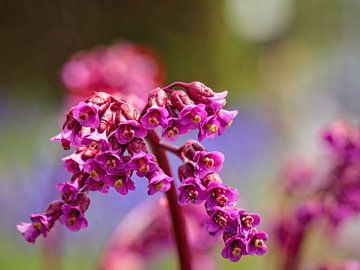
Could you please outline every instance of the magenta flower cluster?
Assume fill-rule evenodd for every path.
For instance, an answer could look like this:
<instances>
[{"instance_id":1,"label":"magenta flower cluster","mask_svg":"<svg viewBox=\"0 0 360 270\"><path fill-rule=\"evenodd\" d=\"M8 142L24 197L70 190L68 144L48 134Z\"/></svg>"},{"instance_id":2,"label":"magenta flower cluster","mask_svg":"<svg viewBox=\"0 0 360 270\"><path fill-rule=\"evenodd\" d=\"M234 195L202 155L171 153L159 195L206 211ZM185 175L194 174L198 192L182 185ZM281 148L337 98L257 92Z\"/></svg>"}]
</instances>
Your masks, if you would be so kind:
<instances>
[{"instance_id":1,"label":"magenta flower cluster","mask_svg":"<svg viewBox=\"0 0 360 270\"><path fill-rule=\"evenodd\" d=\"M222 135L226 128L230 126L238 111L229 111L222 109L226 102L227 91L216 93L200 82L184 83L180 82L176 82L164 88L157 88L151 91L145 111L140 121L146 129L151 130L161 126L162 130L162 137L168 141L175 141L181 135L188 133L188 131L198 129L198 139L202 140L206 138L214 138L215 136ZM176 90L176 88L181 88L187 91ZM168 93L170 96L168 100Z\"/></svg>"},{"instance_id":2,"label":"magenta flower cluster","mask_svg":"<svg viewBox=\"0 0 360 270\"><path fill-rule=\"evenodd\" d=\"M32 243L41 234L45 237L57 219L70 230L77 231L88 226L84 216L90 202L88 195L89 191L109 192L109 188L114 188L119 194L126 195L129 191L136 189L131 177L133 173L148 179L148 194L153 194L159 191L165 192L170 188L170 184L173 179L165 174L159 167L154 155L148 152L147 147L143 139L148 132L139 122L140 113L131 105L118 101L106 93L98 92L71 109L68 113L61 133L50 140L61 142L64 149L77 148L74 153L63 159L65 168L73 174L69 181L57 184L57 188L61 194L62 200L51 203L50 210L40 215L31 215L32 224L26 223L18 225L18 229L23 233L26 240Z\"/></svg>"},{"instance_id":3,"label":"magenta flower cluster","mask_svg":"<svg viewBox=\"0 0 360 270\"><path fill-rule=\"evenodd\" d=\"M278 219L278 222L275 227L275 235L280 249L284 255L285 264L284 269L296 269L294 264L298 264L302 245L311 225L321 224L322 219L332 229L336 229L348 219L360 214L360 127L344 121L337 121L325 127L322 133L322 140L326 148L328 154L328 158L314 164L302 162L287 168L286 179L287 192L293 197L297 196L297 202L286 216Z\"/></svg>"},{"instance_id":4,"label":"magenta flower cluster","mask_svg":"<svg viewBox=\"0 0 360 270\"><path fill-rule=\"evenodd\" d=\"M323 138L330 152L332 158L331 165L331 169L327 177L326 183L318 192L320 195L321 208L323 213L332 224L337 225L341 223L345 220L356 215L360 214L360 127L344 121L338 121L325 128L323 132Z\"/></svg>"},{"instance_id":5,"label":"magenta flower cluster","mask_svg":"<svg viewBox=\"0 0 360 270\"><path fill-rule=\"evenodd\" d=\"M300 193L300 189L305 189L307 200L299 206L295 212L300 224L305 224L319 218L325 218L332 226L337 226L347 219L360 214L360 127L344 121L337 121L325 127L322 133L322 140L328 151L329 156L319 167L327 168L325 172L317 172L314 165L303 162L299 162L296 167L292 166L290 169L291 173L286 174L287 185L292 192Z\"/></svg>"},{"instance_id":6,"label":"magenta flower cluster","mask_svg":"<svg viewBox=\"0 0 360 270\"><path fill-rule=\"evenodd\" d=\"M113 187L121 196L136 188L132 178L133 173L148 179L148 195L168 191L174 180L161 169L156 156L148 151L145 139L152 140L150 135L157 127L166 141L174 141L181 135L193 130L198 130L198 139L212 138L222 134L231 124L238 111L224 111L226 92L216 93L200 82L185 83L177 82L163 88L156 88L150 91L147 104L141 113L131 105L103 92L97 92L68 111L61 133L51 140L60 142L65 150L75 148L75 152L63 159L65 168L73 174L67 182L57 184L57 188L61 194L61 200L53 202L43 214L31 216L31 222L18 225L19 230L28 242L34 242L39 235L46 236L57 220L71 230L76 231L87 227L85 213L89 206L89 191L96 191L106 193ZM234 207L238 197L238 191L222 183L219 174L225 157L220 152L208 152L197 142L191 141L175 151L185 162L179 169L180 187L179 204L191 203L198 204L204 203L209 219L206 226L211 235L222 235L226 245L221 254L232 261L237 261L244 255L263 255L266 251L267 234L255 228L260 222L259 216ZM174 146L168 146L169 151L173 150Z\"/></svg>"},{"instance_id":7,"label":"magenta flower cluster","mask_svg":"<svg viewBox=\"0 0 360 270\"><path fill-rule=\"evenodd\" d=\"M234 262L239 261L243 255L263 255L267 251L266 242L268 237L266 233L262 231L258 231L256 227L260 224L260 215L253 213L249 213L243 209L235 208L239 194L238 190L228 186L223 183L218 173L221 171L224 159L224 155L219 152L207 152L202 145L195 141L189 141L182 147L182 155L184 162L179 168L179 178L182 184L179 188L179 202L181 205L192 204L204 204L205 209L209 217L206 226L209 234L215 236L222 235L225 245L222 251L222 256L229 259Z\"/></svg>"}]
</instances>

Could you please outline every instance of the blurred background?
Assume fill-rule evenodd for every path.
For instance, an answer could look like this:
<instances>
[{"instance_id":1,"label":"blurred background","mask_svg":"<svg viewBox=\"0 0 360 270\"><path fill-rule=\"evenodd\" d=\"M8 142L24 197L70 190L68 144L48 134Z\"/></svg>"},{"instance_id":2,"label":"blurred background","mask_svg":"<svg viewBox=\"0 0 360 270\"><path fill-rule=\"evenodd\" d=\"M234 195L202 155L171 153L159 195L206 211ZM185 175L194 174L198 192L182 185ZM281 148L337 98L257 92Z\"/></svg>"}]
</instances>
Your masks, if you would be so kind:
<instances>
[{"instance_id":1,"label":"blurred background","mask_svg":"<svg viewBox=\"0 0 360 270\"><path fill-rule=\"evenodd\" d=\"M25 243L14 227L19 221L28 219L29 213L42 211L57 195L53 183L67 180L60 158L68 154L61 150L59 145L50 143L48 139L59 132L63 120L63 112L70 107L66 101L66 91L60 75L62 67L74 53L123 41L144 45L152 49L162 64L167 83L175 81L202 81L216 91L229 90L228 108L240 110L235 122L222 138L206 141L208 149L224 151L226 158L222 176L228 184L238 187L241 195L241 206L261 214L264 221L262 228L266 229L267 223L276 207L276 183L283 161L293 153L309 155L318 152L318 130L326 123L341 118L358 121L360 110L360 2L356 0L256 0L129 1L67 1L14 1L0 0L0 172L0 269L47 269L47 244L40 240L35 246ZM102 251L117 225L131 208L146 199L145 185L124 198L113 193L108 196L93 194L92 204L88 212L89 228L77 233L66 232L60 225L57 233L61 243L56 248L56 256L61 258L61 262L56 262L58 269L95 269ZM270 269L273 260L271 248L265 257L247 257L237 264L232 264L221 258L218 246L213 253L219 269ZM175 269L175 259L171 256L157 259L148 269ZM360 232L349 227L352 237L360 239ZM359 250L355 251L355 256L360 256Z\"/></svg>"}]
</instances>

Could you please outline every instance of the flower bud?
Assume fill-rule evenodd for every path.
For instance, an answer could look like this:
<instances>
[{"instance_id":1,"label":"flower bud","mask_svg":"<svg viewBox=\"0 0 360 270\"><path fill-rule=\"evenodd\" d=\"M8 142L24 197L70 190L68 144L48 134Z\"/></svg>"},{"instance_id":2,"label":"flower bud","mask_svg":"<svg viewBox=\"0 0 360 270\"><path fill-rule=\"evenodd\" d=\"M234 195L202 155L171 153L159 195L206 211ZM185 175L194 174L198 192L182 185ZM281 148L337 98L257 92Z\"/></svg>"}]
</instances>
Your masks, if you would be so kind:
<instances>
[{"instance_id":1,"label":"flower bud","mask_svg":"<svg viewBox=\"0 0 360 270\"><path fill-rule=\"evenodd\" d=\"M195 169L192 163L188 162L187 162L178 167L178 174L180 181L186 180L185 179L190 177L194 177Z\"/></svg>"},{"instance_id":2,"label":"flower bud","mask_svg":"<svg viewBox=\"0 0 360 270\"><path fill-rule=\"evenodd\" d=\"M109 137L109 142L110 146L113 151L119 151L120 149L120 153L123 153L126 149L126 147L118 142L117 137L116 139L116 134L113 134L113 135Z\"/></svg>"},{"instance_id":3,"label":"flower bud","mask_svg":"<svg viewBox=\"0 0 360 270\"><path fill-rule=\"evenodd\" d=\"M79 172L81 173L74 174L71 178L71 182L73 183L77 183L79 187L80 188L84 186L85 184L85 182L89 176L89 174L85 172Z\"/></svg>"},{"instance_id":4,"label":"flower bud","mask_svg":"<svg viewBox=\"0 0 360 270\"><path fill-rule=\"evenodd\" d=\"M90 204L90 198L88 196L86 192L82 192L80 193L79 193L75 202L74 201L74 205L79 205L81 211L84 212L87 210Z\"/></svg>"},{"instance_id":5,"label":"flower bud","mask_svg":"<svg viewBox=\"0 0 360 270\"><path fill-rule=\"evenodd\" d=\"M136 138L128 144L127 149L130 154L132 156L138 153L144 152L146 153L148 152L147 147L143 139L137 138Z\"/></svg>"},{"instance_id":6,"label":"flower bud","mask_svg":"<svg viewBox=\"0 0 360 270\"><path fill-rule=\"evenodd\" d=\"M95 92L94 94L89 97L86 101L86 102L90 102L95 105L99 106L99 112L102 113L108 108L112 100L110 95L104 92Z\"/></svg>"},{"instance_id":7,"label":"flower bud","mask_svg":"<svg viewBox=\"0 0 360 270\"><path fill-rule=\"evenodd\" d=\"M165 107L167 103L168 98L166 93L162 88L158 87L150 91L148 101L147 107L151 107L155 105L159 106L160 107Z\"/></svg>"},{"instance_id":8,"label":"flower bud","mask_svg":"<svg viewBox=\"0 0 360 270\"><path fill-rule=\"evenodd\" d=\"M140 114L138 110L130 104L128 103L124 103L122 104L121 105L121 109L123 114L126 118L128 120L134 120L138 121L140 117Z\"/></svg>"},{"instance_id":9,"label":"flower bud","mask_svg":"<svg viewBox=\"0 0 360 270\"><path fill-rule=\"evenodd\" d=\"M207 103L210 101L207 99L214 96L214 94L213 90L212 90L204 84L200 82L196 81L189 83L184 83L182 87L183 87L187 90L187 94L189 95L191 99L197 102L206 104Z\"/></svg>"},{"instance_id":10,"label":"flower bud","mask_svg":"<svg viewBox=\"0 0 360 270\"><path fill-rule=\"evenodd\" d=\"M111 127L113 124L115 119L116 113L109 108L103 113L103 114L100 119L100 124L98 130L99 133L101 133L106 130L107 134L110 131Z\"/></svg>"},{"instance_id":11,"label":"flower bud","mask_svg":"<svg viewBox=\"0 0 360 270\"><path fill-rule=\"evenodd\" d=\"M189 159L189 160L193 160L196 153L196 152L200 151L204 151L204 149L202 145L196 141L192 140L188 140L182 148L182 155Z\"/></svg>"},{"instance_id":12,"label":"flower bud","mask_svg":"<svg viewBox=\"0 0 360 270\"><path fill-rule=\"evenodd\" d=\"M57 215L60 210L60 215L61 213L61 208L63 204L63 202L59 201L54 201L50 203L48 207L45 211L45 215L49 217L51 217Z\"/></svg>"},{"instance_id":13,"label":"flower bud","mask_svg":"<svg viewBox=\"0 0 360 270\"><path fill-rule=\"evenodd\" d=\"M204 177L201 181L204 186L207 187L210 182L217 182L222 183L222 179L221 178L218 174L214 173L210 173Z\"/></svg>"},{"instance_id":14,"label":"flower bud","mask_svg":"<svg viewBox=\"0 0 360 270\"><path fill-rule=\"evenodd\" d=\"M114 122L115 120L115 125L117 125L123 121L125 121L127 120L125 116L122 111L121 106L124 103L120 102L115 102L111 104L110 108L114 113L115 117Z\"/></svg>"},{"instance_id":15,"label":"flower bud","mask_svg":"<svg viewBox=\"0 0 360 270\"><path fill-rule=\"evenodd\" d=\"M310 201L306 203L302 205L301 205L297 208L295 213L298 223L304 225L304 226L310 223L316 219L317 218L318 218L321 213L321 206L320 204L314 201Z\"/></svg>"},{"instance_id":16,"label":"flower bud","mask_svg":"<svg viewBox=\"0 0 360 270\"><path fill-rule=\"evenodd\" d=\"M172 103L173 107L180 111L187 105L189 105L193 104L192 100L190 98L184 91L181 90L177 90L173 92L170 97L171 105Z\"/></svg>"},{"instance_id":17,"label":"flower bud","mask_svg":"<svg viewBox=\"0 0 360 270\"><path fill-rule=\"evenodd\" d=\"M78 126L79 124L75 118L73 117L72 112L73 111L69 111L66 116L66 119L63 125L62 129L63 129L73 130L77 124Z\"/></svg>"}]
</instances>

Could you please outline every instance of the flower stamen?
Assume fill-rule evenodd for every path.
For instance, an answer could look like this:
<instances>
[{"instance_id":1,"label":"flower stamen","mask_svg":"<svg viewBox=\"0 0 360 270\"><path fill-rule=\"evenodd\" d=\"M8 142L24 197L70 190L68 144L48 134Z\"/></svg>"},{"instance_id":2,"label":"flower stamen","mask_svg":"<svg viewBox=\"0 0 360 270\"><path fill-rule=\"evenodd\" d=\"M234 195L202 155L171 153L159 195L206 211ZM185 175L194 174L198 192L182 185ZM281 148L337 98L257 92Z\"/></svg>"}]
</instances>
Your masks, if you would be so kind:
<instances>
[{"instance_id":1,"label":"flower stamen","mask_svg":"<svg viewBox=\"0 0 360 270\"><path fill-rule=\"evenodd\" d=\"M160 189L161 191L161 189L163 185L163 184L164 183L160 182L155 185L155 189L159 191Z\"/></svg>"},{"instance_id":2,"label":"flower stamen","mask_svg":"<svg viewBox=\"0 0 360 270\"><path fill-rule=\"evenodd\" d=\"M173 138L171 137L175 136L179 134L179 129L175 127L172 127L172 128L168 130L167 135L169 138Z\"/></svg>"},{"instance_id":3,"label":"flower stamen","mask_svg":"<svg viewBox=\"0 0 360 270\"><path fill-rule=\"evenodd\" d=\"M33 227L38 230L41 230L42 226L43 226L41 222L36 222L32 224Z\"/></svg>"},{"instance_id":4,"label":"flower stamen","mask_svg":"<svg viewBox=\"0 0 360 270\"><path fill-rule=\"evenodd\" d=\"M201 116L197 114L190 120L194 123L197 124L201 121Z\"/></svg>"},{"instance_id":5,"label":"flower stamen","mask_svg":"<svg viewBox=\"0 0 360 270\"><path fill-rule=\"evenodd\" d=\"M264 244L264 241L261 239L256 239L255 241L255 245L254 243L255 247L260 248L262 248Z\"/></svg>"},{"instance_id":6,"label":"flower stamen","mask_svg":"<svg viewBox=\"0 0 360 270\"><path fill-rule=\"evenodd\" d=\"M217 125L215 124L213 124L209 125L211 124L207 125L208 129L211 133L216 133L218 129Z\"/></svg>"},{"instance_id":7,"label":"flower stamen","mask_svg":"<svg viewBox=\"0 0 360 270\"><path fill-rule=\"evenodd\" d=\"M241 252L241 248L239 247L234 247L232 250L232 255L235 257L240 256Z\"/></svg>"},{"instance_id":8,"label":"flower stamen","mask_svg":"<svg viewBox=\"0 0 360 270\"><path fill-rule=\"evenodd\" d=\"M141 172L148 172L150 170L150 166L149 165L146 161L146 159L142 158L138 160L139 169L137 169Z\"/></svg>"},{"instance_id":9,"label":"flower stamen","mask_svg":"<svg viewBox=\"0 0 360 270\"><path fill-rule=\"evenodd\" d=\"M116 188L120 188L123 184L123 180L121 177L119 178L115 181L114 186Z\"/></svg>"},{"instance_id":10,"label":"flower stamen","mask_svg":"<svg viewBox=\"0 0 360 270\"><path fill-rule=\"evenodd\" d=\"M241 219L242 225L245 225L247 227L251 227L254 221L254 218L248 215L249 216L242 217Z\"/></svg>"}]
</instances>

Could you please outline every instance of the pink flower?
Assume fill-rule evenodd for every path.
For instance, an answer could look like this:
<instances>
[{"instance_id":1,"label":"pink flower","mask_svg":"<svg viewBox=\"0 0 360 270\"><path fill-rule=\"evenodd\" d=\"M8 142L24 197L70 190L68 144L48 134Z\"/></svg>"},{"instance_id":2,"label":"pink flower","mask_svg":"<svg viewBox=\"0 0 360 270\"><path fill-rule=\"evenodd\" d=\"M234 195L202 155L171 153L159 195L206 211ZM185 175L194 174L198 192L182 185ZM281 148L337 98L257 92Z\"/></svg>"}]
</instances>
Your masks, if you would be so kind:
<instances>
[{"instance_id":1,"label":"pink flower","mask_svg":"<svg viewBox=\"0 0 360 270\"><path fill-rule=\"evenodd\" d=\"M87 221L82 212L79 206L74 206L66 204L62 206L62 210L63 214L60 218L60 223L66 226L69 230L73 231L77 231L83 228L86 228L88 225Z\"/></svg>"},{"instance_id":2,"label":"pink flower","mask_svg":"<svg viewBox=\"0 0 360 270\"><path fill-rule=\"evenodd\" d=\"M148 195L152 195L157 192L165 192L169 190L171 185L171 183L173 180L174 179L170 177L165 174L161 171L156 171L151 173L147 176L149 180L148 189Z\"/></svg>"},{"instance_id":3,"label":"pink flower","mask_svg":"<svg viewBox=\"0 0 360 270\"><path fill-rule=\"evenodd\" d=\"M97 106L90 103L80 102L79 104L72 109L73 115L76 120L83 126L86 127L90 127L95 129L99 127L100 121L98 113L98 108Z\"/></svg>"}]
</instances>

